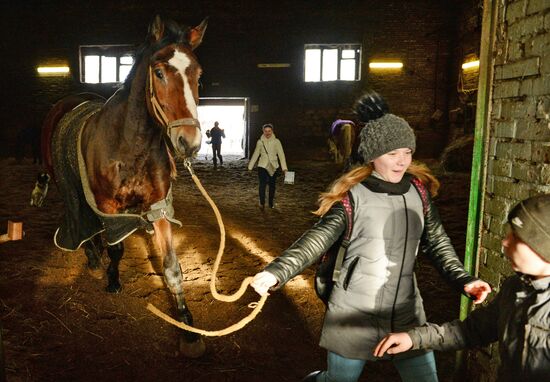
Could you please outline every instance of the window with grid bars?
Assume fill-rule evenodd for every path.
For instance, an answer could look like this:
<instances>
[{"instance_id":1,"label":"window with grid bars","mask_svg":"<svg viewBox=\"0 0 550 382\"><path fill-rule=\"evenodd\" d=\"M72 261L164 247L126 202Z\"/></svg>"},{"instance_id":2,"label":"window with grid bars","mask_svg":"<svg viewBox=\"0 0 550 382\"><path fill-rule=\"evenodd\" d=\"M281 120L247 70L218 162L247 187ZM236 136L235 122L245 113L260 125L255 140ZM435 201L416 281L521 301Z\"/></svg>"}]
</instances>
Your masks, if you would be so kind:
<instances>
[{"instance_id":1,"label":"window with grid bars","mask_svg":"<svg viewBox=\"0 0 550 382\"><path fill-rule=\"evenodd\" d=\"M344 81L356 81L360 80L360 70L361 48L361 44L305 44L304 78L305 82Z\"/></svg>"},{"instance_id":2,"label":"window with grid bars","mask_svg":"<svg viewBox=\"0 0 550 382\"><path fill-rule=\"evenodd\" d=\"M80 47L80 80L84 83L119 83L124 82L134 62L135 47L132 45L84 45Z\"/></svg>"}]
</instances>

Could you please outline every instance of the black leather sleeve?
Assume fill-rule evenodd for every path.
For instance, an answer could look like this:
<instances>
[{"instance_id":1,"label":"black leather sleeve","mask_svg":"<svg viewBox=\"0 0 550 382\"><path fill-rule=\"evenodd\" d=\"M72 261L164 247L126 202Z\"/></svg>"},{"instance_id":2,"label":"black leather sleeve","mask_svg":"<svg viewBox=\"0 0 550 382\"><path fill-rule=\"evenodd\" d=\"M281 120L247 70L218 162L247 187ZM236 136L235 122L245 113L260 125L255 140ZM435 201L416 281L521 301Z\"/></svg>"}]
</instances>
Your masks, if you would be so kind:
<instances>
[{"instance_id":1,"label":"black leather sleeve","mask_svg":"<svg viewBox=\"0 0 550 382\"><path fill-rule=\"evenodd\" d=\"M276 286L271 289L276 290L281 288L284 284L300 273L309 266L316 262L338 239L342 234L346 227L346 213L342 204L339 202L334 204L328 212L320 218L318 222L311 228L307 231L277 258L272 261L264 270L274 274L279 282Z\"/></svg>"},{"instance_id":2,"label":"black leather sleeve","mask_svg":"<svg viewBox=\"0 0 550 382\"><path fill-rule=\"evenodd\" d=\"M448 281L459 291L464 293L463 289L465 285L478 279L466 272L462 263L457 256L450 239L446 233L442 224L440 216L436 207L428 195L428 201L427 212L425 215L425 226L421 242L421 248L424 254L427 255L433 264L443 277Z\"/></svg>"}]
</instances>

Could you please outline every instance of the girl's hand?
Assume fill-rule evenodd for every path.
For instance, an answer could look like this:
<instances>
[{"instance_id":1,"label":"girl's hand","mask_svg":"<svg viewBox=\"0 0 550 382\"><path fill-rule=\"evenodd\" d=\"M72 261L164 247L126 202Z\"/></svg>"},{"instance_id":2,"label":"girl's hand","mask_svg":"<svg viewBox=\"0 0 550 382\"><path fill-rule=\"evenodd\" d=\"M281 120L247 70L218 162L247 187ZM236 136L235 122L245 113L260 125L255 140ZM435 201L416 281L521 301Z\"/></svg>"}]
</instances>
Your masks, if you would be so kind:
<instances>
[{"instance_id":1,"label":"girl's hand","mask_svg":"<svg viewBox=\"0 0 550 382\"><path fill-rule=\"evenodd\" d=\"M492 290L489 284L481 280L477 280L472 282L465 285L463 290L470 295L475 298L474 304L479 304L483 302Z\"/></svg>"},{"instance_id":2,"label":"girl's hand","mask_svg":"<svg viewBox=\"0 0 550 382\"><path fill-rule=\"evenodd\" d=\"M250 285L254 288L257 293L262 296L266 295L269 289L274 286L278 283L278 281L275 276L271 273L266 271L264 271L255 275Z\"/></svg>"},{"instance_id":3,"label":"girl's hand","mask_svg":"<svg viewBox=\"0 0 550 382\"><path fill-rule=\"evenodd\" d=\"M395 354L403 352L408 350L412 348L412 341L410 336L405 332L400 333L390 333L378 343L373 353L374 357L382 357L386 352L389 354Z\"/></svg>"}]
</instances>

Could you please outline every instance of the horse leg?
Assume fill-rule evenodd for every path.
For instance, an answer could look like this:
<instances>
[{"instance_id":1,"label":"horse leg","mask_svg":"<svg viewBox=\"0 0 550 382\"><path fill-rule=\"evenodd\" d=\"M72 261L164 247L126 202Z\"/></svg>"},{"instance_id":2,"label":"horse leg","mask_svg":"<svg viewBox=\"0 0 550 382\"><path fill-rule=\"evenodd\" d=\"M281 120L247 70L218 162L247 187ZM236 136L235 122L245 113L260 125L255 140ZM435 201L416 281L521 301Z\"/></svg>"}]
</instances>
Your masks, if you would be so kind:
<instances>
[{"instance_id":1,"label":"horse leg","mask_svg":"<svg viewBox=\"0 0 550 382\"><path fill-rule=\"evenodd\" d=\"M90 240L89 240L84 243L84 248L88 261L87 265L89 269L94 270L99 269L101 265L101 261L100 257L103 250L103 247L99 235L97 235Z\"/></svg>"},{"instance_id":2,"label":"horse leg","mask_svg":"<svg viewBox=\"0 0 550 382\"><path fill-rule=\"evenodd\" d=\"M119 263L123 255L124 251L124 246L122 242L114 245L108 245L107 250L110 260L110 262L107 271L108 281L108 285L106 289L108 293L119 293L122 289L119 279Z\"/></svg>"},{"instance_id":3,"label":"horse leg","mask_svg":"<svg viewBox=\"0 0 550 382\"><path fill-rule=\"evenodd\" d=\"M178 320L188 325L193 325L193 318L191 313L187 306L184 296L183 287L183 278L181 268L174 249L172 245L172 238L171 223L165 219L161 219L153 222L156 242L163 256L163 261L164 277L168 287L175 299L177 310L177 316ZM189 332L184 330L181 338L180 336L180 352L185 356L192 358L196 358L202 356L205 351L205 345L201 336L195 333Z\"/></svg>"},{"instance_id":4,"label":"horse leg","mask_svg":"<svg viewBox=\"0 0 550 382\"><path fill-rule=\"evenodd\" d=\"M101 255L103 251L103 247L100 235L96 235L95 237L88 241L84 243L84 248L85 254L88 260L87 263L87 267L90 273L94 278L101 279L103 276L103 271L101 265Z\"/></svg>"}]
</instances>

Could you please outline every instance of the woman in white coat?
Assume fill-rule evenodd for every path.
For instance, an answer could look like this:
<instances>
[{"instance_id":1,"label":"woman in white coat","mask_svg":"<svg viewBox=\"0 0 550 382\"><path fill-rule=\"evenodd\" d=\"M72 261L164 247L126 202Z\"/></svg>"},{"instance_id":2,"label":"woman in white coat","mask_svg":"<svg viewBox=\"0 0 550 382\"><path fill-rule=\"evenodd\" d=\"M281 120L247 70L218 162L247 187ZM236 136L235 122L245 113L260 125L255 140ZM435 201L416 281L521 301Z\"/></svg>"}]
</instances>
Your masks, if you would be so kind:
<instances>
[{"instance_id":1,"label":"woman in white coat","mask_svg":"<svg viewBox=\"0 0 550 382\"><path fill-rule=\"evenodd\" d=\"M273 132L273 125L269 123L262 126L263 134L257 142L254 152L248 165L248 171L252 170L256 162L258 162L259 192L259 198L260 208L263 210L265 206L265 193L266 185L269 185L269 195L268 202L270 208L274 208L274 201L276 185L276 180L279 173L279 162L283 172L286 173L287 167L285 156L282 145Z\"/></svg>"}]
</instances>

